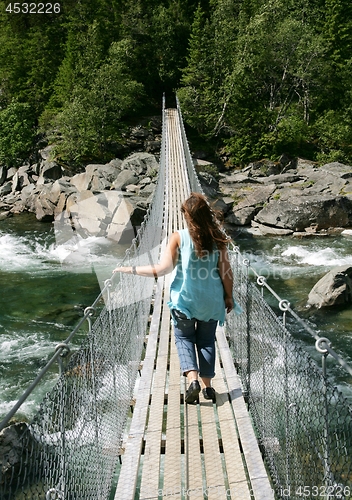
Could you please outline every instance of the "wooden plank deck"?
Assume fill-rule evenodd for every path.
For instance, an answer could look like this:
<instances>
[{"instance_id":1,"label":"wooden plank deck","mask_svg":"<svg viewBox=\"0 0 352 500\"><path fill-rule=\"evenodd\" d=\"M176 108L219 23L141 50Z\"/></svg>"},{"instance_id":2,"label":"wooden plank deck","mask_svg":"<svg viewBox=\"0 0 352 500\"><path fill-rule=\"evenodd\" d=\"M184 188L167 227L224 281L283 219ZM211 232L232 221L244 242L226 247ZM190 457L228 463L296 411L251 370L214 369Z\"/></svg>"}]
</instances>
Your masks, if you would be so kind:
<instances>
[{"instance_id":1,"label":"wooden plank deck","mask_svg":"<svg viewBox=\"0 0 352 500\"><path fill-rule=\"evenodd\" d=\"M240 384L232 359L223 328L217 329L217 352L216 375L213 382L217 398L216 405L200 396L198 405L185 405L184 400L186 385L185 377L181 377L168 306L170 276L158 279L156 287L153 313L148 338L146 353L136 396L136 403L129 432L123 447L125 451L115 494L115 500L159 499L170 498L182 500L195 499L220 500L224 499L239 500L270 500L274 497L242 393ZM165 203L166 210L165 229L167 234L184 225L179 209L182 202L189 194L185 173L184 156L177 131L178 121L176 110L167 110L170 141L168 148L168 181Z\"/></svg>"}]
</instances>

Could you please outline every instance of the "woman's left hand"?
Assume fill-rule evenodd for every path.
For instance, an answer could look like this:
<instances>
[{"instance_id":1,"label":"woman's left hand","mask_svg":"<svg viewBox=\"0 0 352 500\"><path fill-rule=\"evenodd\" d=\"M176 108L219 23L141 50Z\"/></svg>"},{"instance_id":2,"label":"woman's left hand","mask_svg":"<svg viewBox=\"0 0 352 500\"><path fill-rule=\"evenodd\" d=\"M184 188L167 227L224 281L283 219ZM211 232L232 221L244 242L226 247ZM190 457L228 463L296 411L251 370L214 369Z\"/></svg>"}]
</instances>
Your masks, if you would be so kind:
<instances>
[{"instance_id":1,"label":"woman's left hand","mask_svg":"<svg viewBox=\"0 0 352 500\"><path fill-rule=\"evenodd\" d=\"M121 272L124 273L131 273L131 267L116 267L113 271L113 273Z\"/></svg>"}]
</instances>

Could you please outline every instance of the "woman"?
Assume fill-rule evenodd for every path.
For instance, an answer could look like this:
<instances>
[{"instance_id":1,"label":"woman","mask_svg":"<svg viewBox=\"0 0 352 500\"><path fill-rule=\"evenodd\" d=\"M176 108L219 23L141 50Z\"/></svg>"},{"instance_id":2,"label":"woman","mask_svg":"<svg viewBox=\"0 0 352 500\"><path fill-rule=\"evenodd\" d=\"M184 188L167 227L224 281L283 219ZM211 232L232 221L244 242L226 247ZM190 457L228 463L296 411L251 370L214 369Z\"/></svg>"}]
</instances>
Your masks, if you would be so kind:
<instances>
[{"instance_id":1,"label":"woman","mask_svg":"<svg viewBox=\"0 0 352 500\"><path fill-rule=\"evenodd\" d=\"M211 380L215 375L215 333L218 322L223 325L225 318L225 312L229 313L235 305L232 296L233 278L227 250L228 237L223 232L215 215L204 196L199 193L191 193L190 197L183 203L181 209L187 224L187 229L174 232L171 236L164 255L159 264L146 266L118 267L113 272L127 272L149 277L162 276L174 270L172 282L170 288L170 298L169 305L174 325L175 341L182 371L187 377L189 386L186 392L185 401L189 404L195 403L201 390L205 399L215 400L215 392L211 385ZM197 378L200 377L202 388Z\"/></svg>"}]
</instances>

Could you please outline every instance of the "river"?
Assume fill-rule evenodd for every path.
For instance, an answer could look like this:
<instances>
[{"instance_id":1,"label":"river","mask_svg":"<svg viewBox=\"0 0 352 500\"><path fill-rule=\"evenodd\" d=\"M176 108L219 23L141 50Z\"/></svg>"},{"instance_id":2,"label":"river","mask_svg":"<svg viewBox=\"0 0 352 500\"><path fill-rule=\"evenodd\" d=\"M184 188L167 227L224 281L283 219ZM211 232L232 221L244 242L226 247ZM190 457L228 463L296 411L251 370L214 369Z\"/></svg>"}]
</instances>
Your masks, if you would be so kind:
<instances>
[{"instance_id":1,"label":"river","mask_svg":"<svg viewBox=\"0 0 352 500\"><path fill-rule=\"evenodd\" d=\"M103 238L71 239L59 244L52 224L38 222L30 213L0 221L0 419L8 412L52 355L57 344L65 340L82 315L85 308L92 303L100 291L101 284L108 278L117 262L124 255L126 247ZM309 291L317 280L335 265L352 264L351 247L351 238L339 236L322 238L296 239L288 237L278 238L257 238L239 237L237 242L244 255L250 259L257 272L266 276L270 284L282 298L289 300L291 305L303 308ZM319 312L309 317L310 323L323 335L330 339L334 348L352 365L352 308L339 308L328 312ZM58 369L55 365L43 382L27 400L19 413L30 418L45 393L51 388L57 377ZM351 377L336 369L336 382L349 398L352 390ZM297 331L298 336L307 349L314 355L314 340ZM74 344L78 347L84 335L84 331L74 339Z\"/></svg>"}]
</instances>

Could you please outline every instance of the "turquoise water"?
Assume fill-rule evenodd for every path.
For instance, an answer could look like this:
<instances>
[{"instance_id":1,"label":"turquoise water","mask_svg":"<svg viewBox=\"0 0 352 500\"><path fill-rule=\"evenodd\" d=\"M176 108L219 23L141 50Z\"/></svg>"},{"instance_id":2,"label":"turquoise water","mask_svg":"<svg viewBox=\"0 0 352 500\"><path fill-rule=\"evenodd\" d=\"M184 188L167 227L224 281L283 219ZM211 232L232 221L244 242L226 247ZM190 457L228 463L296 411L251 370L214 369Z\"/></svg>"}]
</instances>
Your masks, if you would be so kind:
<instances>
[{"instance_id":1,"label":"turquoise water","mask_svg":"<svg viewBox=\"0 0 352 500\"><path fill-rule=\"evenodd\" d=\"M123 246L102 238L89 238L82 240L73 237L63 242L56 235L52 224L38 222L31 214L21 215L0 222L0 417L4 417L54 352L57 344L67 338L73 326L78 322L85 308L93 303L105 279L109 278L116 263L124 255L128 242ZM335 265L352 264L351 247L352 239L343 237L304 239L287 238L237 238L237 244L259 273L267 277L269 283L281 297L289 300L294 309L298 309L306 317L305 302L310 290L319 278ZM311 325L331 340L334 349L341 353L352 366L352 308L321 311L307 317ZM30 417L45 393L50 389L57 379L58 367L54 365L49 374L21 408L21 413ZM331 371L341 389L348 394L352 387L351 377L332 365ZM314 340L297 329L297 336L315 358ZM86 332L82 331L74 340L74 345L79 346Z\"/></svg>"},{"instance_id":2,"label":"turquoise water","mask_svg":"<svg viewBox=\"0 0 352 500\"><path fill-rule=\"evenodd\" d=\"M56 345L66 339L83 314L86 307L91 305L99 293L101 285L105 279L109 278L116 263L124 254L125 248L102 238L88 238L84 240L71 239L57 245L53 224L47 223L39 223L30 213L8 219L0 222L0 417L4 416L12 407L41 369L53 355ZM35 391L23 405L20 412L27 415L32 414L38 402L52 386L57 378L58 367L54 365L42 384ZM75 337L73 344L79 347L85 332L84 330Z\"/></svg>"}]
</instances>

